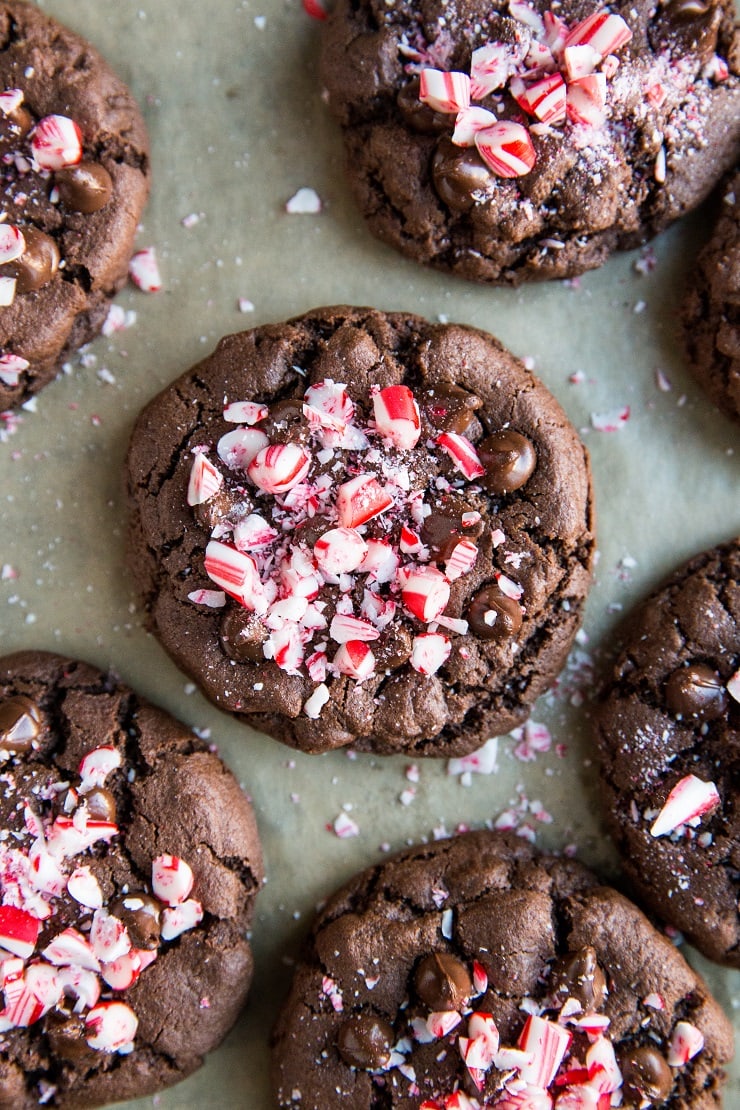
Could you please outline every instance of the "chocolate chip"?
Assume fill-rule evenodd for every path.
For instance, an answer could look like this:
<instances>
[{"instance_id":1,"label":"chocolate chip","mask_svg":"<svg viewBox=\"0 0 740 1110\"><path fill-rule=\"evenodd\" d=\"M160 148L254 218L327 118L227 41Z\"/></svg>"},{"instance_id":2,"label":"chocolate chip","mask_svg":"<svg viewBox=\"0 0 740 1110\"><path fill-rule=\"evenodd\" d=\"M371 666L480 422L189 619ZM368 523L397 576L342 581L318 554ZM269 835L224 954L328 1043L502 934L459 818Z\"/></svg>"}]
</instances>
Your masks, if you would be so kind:
<instances>
[{"instance_id":1,"label":"chocolate chip","mask_svg":"<svg viewBox=\"0 0 740 1110\"><path fill-rule=\"evenodd\" d=\"M115 899L111 904L109 911L125 925L134 947L149 950L155 949L159 945L162 906L155 898L144 892L132 891Z\"/></svg>"},{"instance_id":2,"label":"chocolate chip","mask_svg":"<svg viewBox=\"0 0 740 1110\"><path fill-rule=\"evenodd\" d=\"M108 203L112 195L113 185L110 173L98 162L83 161L74 166L62 169L56 172L55 181L62 203L68 208L81 213L89 214L99 211Z\"/></svg>"},{"instance_id":3,"label":"chocolate chip","mask_svg":"<svg viewBox=\"0 0 740 1110\"><path fill-rule=\"evenodd\" d=\"M516 636L522 625L522 608L516 600L505 595L496 584L490 584L478 592L471 601L467 613L467 618L471 631L477 636L483 639L504 639Z\"/></svg>"},{"instance_id":4,"label":"chocolate chip","mask_svg":"<svg viewBox=\"0 0 740 1110\"><path fill-rule=\"evenodd\" d=\"M419 997L432 1011L447 1010L458 1010L467 1002L473 991L473 985L465 965L453 955L443 952L430 955L422 959L416 970L414 980L416 991Z\"/></svg>"},{"instance_id":5,"label":"chocolate chip","mask_svg":"<svg viewBox=\"0 0 740 1110\"><path fill-rule=\"evenodd\" d=\"M673 672L669 677L665 686L665 697L668 708L678 717L690 717L703 721L718 719L726 712L728 702L726 690L719 674L703 663L692 663Z\"/></svg>"},{"instance_id":6,"label":"chocolate chip","mask_svg":"<svg viewBox=\"0 0 740 1110\"><path fill-rule=\"evenodd\" d=\"M558 996L564 1001L568 998L575 998L587 1014L601 1010L608 993L605 974L599 964L596 951L592 946L586 946L575 951L568 953L556 960L552 967L551 978L552 993Z\"/></svg>"},{"instance_id":7,"label":"chocolate chip","mask_svg":"<svg viewBox=\"0 0 740 1110\"><path fill-rule=\"evenodd\" d=\"M88 1046L85 1039L86 1033L84 1020L77 1015L58 1011L52 1011L45 1018L45 1030L51 1049L55 1056L73 1063L79 1063L85 1060L93 1060L96 1056L96 1051Z\"/></svg>"},{"instance_id":8,"label":"chocolate chip","mask_svg":"<svg viewBox=\"0 0 740 1110\"><path fill-rule=\"evenodd\" d=\"M303 401L299 398L287 398L270 405L268 415L258 426L268 437L271 443L304 442L309 438L309 429L303 414Z\"/></svg>"},{"instance_id":9,"label":"chocolate chip","mask_svg":"<svg viewBox=\"0 0 740 1110\"><path fill-rule=\"evenodd\" d=\"M373 646L373 651L376 661L376 666L379 671L390 671L398 669L410 658L412 650L412 638L410 632L405 628L399 627L385 632Z\"/></svg>"},{"instance_id":10,"label":"chocolate chip","mask_svg":"<svg viewBox=\"0 0 740 1110\"><path fill-rule=\"evenodd\" d=\"M30 751L34 740L38 736L41 717L40 710L34 701L23 695L17 695L0 702L0 752L24 753Z\"/></svg>"},{"instance_id":11,"label":"chocolate chip","mask_svg":"<svg viewBox=\"0 0 740 1110\"><path fill-rule=\"evenodd\" d=\"M420 84L419 78L415 77L398 91L396 102L401 116L405 124L420 133L427 134L439 133L450 129L451 117L445 114L437 112L419 100Z\"/></svg>"},{"instance_id":12,"label":"chocolate chip","mask_svg":"<svg viewBox=\"0 0 740 1110\"><path fill-rule=\"evenodd\" d=\"M267 631L259 618L253 613L241 608L232 608L227 611L222 618L219 631L221 646L228 657L240 662L264 662L262 646L267 637Z\"/></svg>"},{"instance_id":13,"label":"chocolate chip","mask_svg":"<svg viewBox=\"0 0 740 1110\"><path fill-rule=\"evenodd\" d=\"M441 383L423 391L420 396L421 405L425 416L432 426L441 431L450 431L460 434L464 433L473 419L475 411L482 406L482 400L471 392L450 383Z\"/></svg>"},{"instance_id":14,"label":"chocolate chip","mask_svg":"<svg viewBox=\"0 0 740 1110\"><path fill-rule=\"evenodd\" d=\"M522 487L529 480L536 466L536 453L532 442L526 437L511 429L504 429L491 435L475 446L482 464L487 471L480 480L482 485L490 492L498 494L510 493Z\"/></svg>"},{"instance_id":15,"label":"chocolate chip","mask_svg":"<svg viewBox=\"0 0 740 1110\"><path fill-rule=\"evenodd\" d=\"M16 279L16 291L21 294L32 292L44 286L51 280L58 270L60 259L59 249L54 239L39 229L29 226L21 228L25 242L25 249L19 258L7 264L7 268Z\"/></svg>"},{"instance_id":16,"label":"chocolate chip","mask_svg":"<svg viewBox=\"0 0 740 1110\"><path fill-rule=\"evenodd\" d=\"M351 1017L340 1026L337 1036L337 1049L344 1062L351 1066L365 1070L377 1070L387 1066L391 1057L391 1051L395 1038L393 1027L382 1018L369 1014L360 1013Z\"/></svg>"},{"instance_id":17,"label":"chocolate chip","mask_svg":"<svg viewBox=\"0 0 740 1110\"><path fill-rule=\"evenodd\" d=\"M117 814L117 807L115 798L111 791L101 786L96 786L83 795L86 803L89 815L93 820L97 820L115 823Z\"/></svg>"},{"instance_id":18,"label":"chocolate chip","mask_svg":"<svg viewBox=\"0 0 740 1110\"><path fill-rule=\"evenodd\" d=\"M440 199L452 210L462 212L471 209L476 201L476 193L486 191L495 180L491 171L482 160L475 148L460 147L452 143L450 139L442 138L438 143L432 158L431 170L434 187Z\"/></svg>"},{"instance_id":19,"label":"chocolate chip","mask_svg":"<svg viewBox=\"0 0 740 1110\"><path fill-rule=\"evenodd\" d=\"M33 116L21 105L4 115L0 115L0 154L18 154L21 141L30 131L33 126Z\"/></svg>"},{"instance_id":20,"label":"chocolate chip","mask_svg":"<svg viewBox=\"0 0 740 1110\"><path fill-rule=\"evenodd\" d=\"M639 1046L622 1053L619 1060L623 1081L622 1091L628 1105L637 1106L660 1106L668 1099L673 1087L673 1078L672 1073L665 1059L657 1049L651 1046Z\"/></svg>"}]
</instances>

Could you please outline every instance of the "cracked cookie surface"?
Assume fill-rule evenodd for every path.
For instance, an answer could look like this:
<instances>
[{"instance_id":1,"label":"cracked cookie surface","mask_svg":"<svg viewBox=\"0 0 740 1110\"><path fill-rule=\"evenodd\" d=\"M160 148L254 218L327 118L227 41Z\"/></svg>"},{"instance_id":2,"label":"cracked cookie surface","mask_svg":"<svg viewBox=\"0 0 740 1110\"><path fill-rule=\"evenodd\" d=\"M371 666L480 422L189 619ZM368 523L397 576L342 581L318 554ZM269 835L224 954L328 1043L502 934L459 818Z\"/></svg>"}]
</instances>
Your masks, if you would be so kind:
<instances>
[{"instance_id":1,"label":"cracked cookie surface","mask_svg":"<svg viewBox=\"0 0 740 1110\"><path fill-rule=\"evenodd\" d=\"M2 875L0 933L3 1006L0 1012L0 1104L9 1107L90 1107L152 1093L189 1075L224 1037L240 1013L252 976L252 954L246 935L263 872L254 814L231 772L183 724L142 700L112 677L84 663L42 652L22 652L0 658L0 871Z\"/></svg>"},{"instance_id":2,"label":"cracked cookie surface","mask_svg":"<svg viewBox=\"0 0 740 1110\"><path fill-rule=\"evenodd\" d=\"M23 0L0 3L0 207L4 220L0 243L0 408L18 407L54 378L65 358L97 334L105 322L111 298L125 282L138 222L149 192L148 141L143 120L131 93L90 44Z\"/></svg>"},{"instance_id":3,"label":"cracked cookie surface","mask_svg":"<svg viewBox=\"0 0 740 1110\"><path fill-rule=\"evenodd\" d=\"M596 721L607 815L628 878L647 906L663 919L681 930L707 957L740 967L740 818L738 814L740 719L740 540L735 540L697 556L634 611L623 633L622 648L603 693Z\"/></svg>"},{"instance_id":4,"label":"cracked cookie surface","mask_svg":"<svg viewBox=\"0 0 740 1110\"><path fill-rule=\"evenodd\" d=\"M621 1090L621 1105L693 1110L721 1106L722 1065L732 1056L732 1028L700 978L632 903L597 879L578 862L540 854L514 835L483 831L413 848L362 872L330 898L313 925L272 1037L274 1086L280 1107L453 1110L550 1106L595 1107L594 1078L602 1096Z\"/></svg>"},{"instance_id":5,"label":"cracked cookie surface","mask_svg":"<svg viewBox=\"0 0 740 1110\"><path fill-rule=\"evenodd\" d=\"M555 399L494 337L468 327L431 324L419 317L343 306L316 310L292 321L226 337L212 355L155 398L136 423L128 458L132 567L152 628L176 661L218 706L295 747L316 752L351 744L362 750L445 756L467 752L522 721L561 668L578 625L588 587L593 547L590 473L586 451Z\"/></svg>"}]
</instances>

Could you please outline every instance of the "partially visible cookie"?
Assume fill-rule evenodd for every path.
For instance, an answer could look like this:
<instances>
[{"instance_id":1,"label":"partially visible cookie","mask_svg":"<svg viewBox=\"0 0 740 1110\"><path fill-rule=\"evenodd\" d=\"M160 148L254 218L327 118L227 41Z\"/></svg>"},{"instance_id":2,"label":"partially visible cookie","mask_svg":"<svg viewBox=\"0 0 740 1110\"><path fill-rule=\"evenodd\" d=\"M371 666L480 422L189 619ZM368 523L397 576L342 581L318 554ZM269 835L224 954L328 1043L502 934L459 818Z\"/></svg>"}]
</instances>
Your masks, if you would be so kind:
<instances>
[{"instance_id":1,"label":"partially visible cookie","mask_svg":"<svg viewBox=\"0 0 740 1110\"><path fill-rule=\"evenodd\" d=\"M522 721L561 668L577 628L588 587L593 547L590 473L585 449L553 396L494 337L465 326L431 324L419 317L342 306L318 309L288 322L226 337L213 354L155 397L136 423L128 458L132 567L152 628L172 656L218 706L295 747L316 752L351 744L362 750L442 756L465 753Z\"/></svg>"},{"instance_id":2,"label":"partially visible cookie","mask_svg":"<svg viewBox=\"0 0 740 1110\"><path fill-rule=\"evenodd\" d=\"M684 331L691 369L714 402L730 417L740 421L740 173L736 173L722 190L722 207L709 240L696 261L684 307Z\"/></svg>"},{"instance_id":3,"label":"partially visible cookie","mask_svg":"<svg viewBox=\"0 0 740 1110\"><path fill-rule=\"evenodd\" d=\"M307 1110L367 1110L372 1107L430 1110L548 1110L583 1110L612 1105L698 1110L720 1107L723 1066L732 1056L732 1027L698 975L634 905L574 861L541 855L514 835L478 832L410 849L358 875L331 898L316 919L273 1034L273 1083L280 1107Z\"/></svg>"},{"instance_id":4,"label":"partially visible cookie","mask_svg":"<svg viewBox=\"0 0 740 1110\"><path fill-rule=\"evenodd\" d=\"M99 332L108 314L110 299L125 282L137 227L149 190L148 142L143 120L131 93L91 45L24 0L0 1L0 271L0 408L17 407L53 379L64 359Z\"/></svg>"},{"instance_id":5,"label":"partially visible cookie","mask_svg":"<svg viewBox=\"0 0 740 1110\"><path fill-rule=\"evenodd\" d=\"M635 610L624 632L623 645L606 686L597 719L606 809L624 869L642 901L660 917L680 929L707 957L740 968L740 763L740 539L697 556Z\"/></svg>"},{"instance_id":6,"label":"partially visible cookie","mask_svg":"<svg viewBox=\"0 0 740 1110\"><path fill-rule=\"evenodd\" d=\"M246 933L262 877L261 853L253 813L231 772L183 724L145 702L110 676L84 663L41 652L22 652L0 658L0 988L0 1105L25 1110L42 1104L62 1108L90 1107L148 1094L176 1082L196 1069L232 1026L245 1000L252 974L252 956Z\"/></svg>"},{"instance_id":7,"label":"partially visible cookie","mask_svg":"<svg viewBox=\"0 0 740 1110\"><path fill-rule=\"evenodd\" d=\"M635 247L701 202L740 155L740 40L733 1L623 0L606 7L594 1L432 0L421 5L405 0L338 0L327 20L321 70L329 107L342 126L349 182L371 232L412 259L475 281L509 284L571 276L601 265L613 250Z\"/></svg>"}]
</instances>

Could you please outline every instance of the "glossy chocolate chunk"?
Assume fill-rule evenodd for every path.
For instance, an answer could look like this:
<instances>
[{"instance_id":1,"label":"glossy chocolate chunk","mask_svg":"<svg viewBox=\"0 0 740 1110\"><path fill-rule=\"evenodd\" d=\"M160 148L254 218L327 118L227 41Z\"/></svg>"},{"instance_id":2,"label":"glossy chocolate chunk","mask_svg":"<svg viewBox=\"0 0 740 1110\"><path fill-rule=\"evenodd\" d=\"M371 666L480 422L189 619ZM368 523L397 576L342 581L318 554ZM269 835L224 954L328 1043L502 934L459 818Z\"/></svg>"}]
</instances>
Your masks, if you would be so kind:
<instances>
[{"instance_id":1,"label":"glossy chocolate chunk","mask_svg":"<svg viewBox=\"0 0 740 1110\"><path fill-rule=\"evenodd\" d=\"M45 1019L45 1029L52 1052L57 1056L72 1063L78 1064L87 1060L94 1061L96 1052L87 1045L85 1037L86 1032L84 1020L77 1015L55 1010L48 1014Z\"/></svg>"},{"instance_id":2,"label":"glossy chocolate chunk","mask_svg":"<svg viewBox=\"0 0 740 1110\"><path fill-rule=\"evenodd\" d=\"M267 435L271 443L304 442L308 440L309 434L308 424L303 414L303 403L302 398L287 398L276 402L269 406L269 413L266 419L260 422L257 427Z\"/></svg>"},{"instance_id":3,"label":"glossy chocolate chunk","mask_svg":"<svg viewBox=\"0 0 740 1110\"><path fill-rule=\"evenodd\" d=\"M111 176L104 166L97 162L83 161L76 165L56 171L55 182L62 203L68 208L81 213L90 214L98 211L104 207L111 198L113 186Z\"/></svg>"},{"instance_id":4,"label":"glossy chocolate chunk","mask_svg":"<svg viewBox=\"0 0 740 1110\"><path fill-rule=\"evenodd\" d=\"M446 138L441 138L432 157L431 173L435 190L440 199L452 210L462 212L471 209L476 201L475 193L487 190L495 181L493 174L480 157L475 148L459 147Z\"/></svg>"},{"instance_id":5,"label":"glossy chocolate chunk","mask_svg":"<svg viewBox=\"0 0 740 1110\"><path fill-rule=\"evenodd\" d=\"M391 1049L395 1039L393 1027L385 1020L374 1015L361 1013L350 1018L341 1025L337 1034L337 1049L344 1062L351 1066L365 1070L374 1070L386 1067L391 1059Z\"/></svg>"},{"instance_id":6,"label":"glossy chocolate chunk","mask_svg":"<svg viewBox=\"0 0 740 1110\"><path fill-rule=\"evenodd\" d=\"M414 130L423 134L432 134L444 132L450 128L450 117L445 114L437 112L419 100L420 85L419 78L415 77L411 81L400 88L397 94L396 102L403 121Z\"/></svg>"},{"instance_id":7,"label":"glossy chocolate chunk","mask_svg":"<svg viewBox=\"0 0 740 1110\"><path fill-rule=\"evenodd\" d=\"M410 658L412 650L412 638L410 632L402 626L384 634L372 647L378 669L386 671L398 669Z\"/></svg>"},{"instance_id":8,"label":"glossy chocolate chunk","mask_svg":"<svg viewBox=\"0 0 740 1110\"><path fill-rule=\"evenodd\" d=\"M142 891L133 891L111 902L110 912L122 921L126 927L134 947L148 950L158 948L160 934L162 905L153 897Z\"/></svg>"},{"instance_id":9,"label":"glossy chocolate chunk","mask_svg":"<svg viewBox=\"0 0 740 1110\"><path fill-rule=\"evenodd\" d=\"M575 998L581 1005L585 1013L598 1012L602 1007L608 994L605 975L598 962L596 951L592 946L586 946L578 950L567 953L554 963L551 974L552 993L565 998Z\"/></svg>"},{"instance_id":10,"label":"glossy chocolate chunk","mask_svg":"<svg viewBox=\"0 0 740 1110\"><path fill-rule=\"evenodd\" d=\"M531 476L536 466L536 453L532 442L526 437L511 429L504 429L489 436L477 445L477 452L486 472L480 483L490 492L498 494L510 493L524 486Z\"/></svg>"},{"instance_id":11,"label":"glossy chocolate chunk","mask_svg":"<svg viewBox=\"0 0 740 1110\"><path fill-rule=\"evenodd\" d=\"M414 981L416 991L419 997L432 1011L460 1009L471 996L473 989L472 981L465 965L453 955L443 952L430 955L422 959L416 970Z\"/></svg>"},{"instance_id":12,"label":"glossy chocolate chunk","mask_svg":"<svg viewBox=\"0 0 740 1110\"><path fill-rule=\"evenodd\" d=\"M727 711L728 697L721 677L706 664L694 663L674 671L667 680L665 688L665 697L668 707L676 716L687 717L707 721L719 718Z\"/></svg>"},{"instance_id":13,"label":"glossy chocolate chunk","mask_svg":"<svg viewBox=\"0 0 740 1110\"><path fill-rule=\"evenodd\" d=\"M19 294L32 292L46 285L54 276L59 268L60 252L55 240L44 232L31 226L23 226L22 231L25 242L25 250L19 258L8 264L7 268L16 278L16 290Z\"/></svg>"},{"instance_id":14,"label":"glossy chocolate chunk","mask_svg":"<svg viewBox=\"0 0 740 1110\"><path fill-rule=\"evenodd\" d=\"M242 608L228 610L222 618L219 632L221 645L225 653L231 658L238 661L259 662L264 660L262 645L267 637L267 630L256 615Z\"/></svg>"},{"instance_id":15,"label":"glossy chocolate chunk","mask_svg":"<svg viewBox=\"0 0 740 1110\"><path fill-rule=\"evenodd\" d=\"M620 1056L620 1064L623 1081L623 1094L628 1106L661 1106L671 1093L673 1086L673 1078L671 1070L662 1054L653 1046L641 1046L629 1050Z\"/></svg>"},{"instance_id":16,"label":"glossy chocolate chunk","mask_svg":"<svg viewBox=\"0 0 740 1110\"><path fill-rule=\"evenodd\" d=\"M421 392L420 401L424 414L431 425L440 431L450 431L460 434L464 433L473 419L475 411L483 405L481 399L471 392L451 383L441 383Z\"/></svg>"},{"instance_id":17,"label":"glossy chocolate chunk","mask_svg":"<svg viewBox=\"0 0 740 1110\"><path fill-rule=\"evenodd\" d=\"M96 786L84 795L89 815L92 819L116 823L117 809L115 798L110 790L101 786Z\"/></svg>"},{"instance_id":18,"label":"glossy chocolate chunk","mask_svg":"<svg viewBox=\"0 0 740 1110\"><path fill-rule=\"evenodd\" d=\"M496 584L490 584L478 592L471 601L466 616L472 632L482 639L504 639L516 636L522 625L522 610L518 601L505 595Z\"/></svg>"},{"instance_id":19,"label":"glossy chocolate chunk","mask_svg":"<svg viewBox=\"0 0 740 1110\"><path fill-rule=\"evenodd\" d=\"M38 705L25 695L17 695L0 702L0 752L22 753L31 750L33 741L38 736L41 717Z\"/></svg>"}]
</instances>

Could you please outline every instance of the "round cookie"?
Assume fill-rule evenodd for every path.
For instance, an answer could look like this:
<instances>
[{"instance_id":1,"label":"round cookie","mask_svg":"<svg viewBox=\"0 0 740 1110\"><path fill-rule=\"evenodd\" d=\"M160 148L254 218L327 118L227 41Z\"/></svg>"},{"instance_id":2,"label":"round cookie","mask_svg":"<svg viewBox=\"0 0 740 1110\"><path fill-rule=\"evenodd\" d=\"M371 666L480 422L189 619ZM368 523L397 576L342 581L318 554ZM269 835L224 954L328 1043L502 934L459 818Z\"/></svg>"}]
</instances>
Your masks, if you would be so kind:
<instances>
[{"instance_id":1,"label":"round cookie","mask_svg":"<svg viewBox=\"0 0 740 1110\"><path fill-rule=\"evenodd\" d=\"M53 379L64 359L99 332L108 313L110 299L125 282L137 227L149 190L148 142L143 120L129 91L90 44L23 0L0 1L0 176L0 368L0 408L17 407Z\"/></svg>"},{"instance_id":2,"label":"round cookie","mask_svg":"<svg viewBox=\"0 0 740 1110\"><path fill-rule=\"evenodd\" d=\"M230 771L184 725L140 699L115 679L84 663L42 652L20 652L0 659L1 894L0 907L0 1104L22 1110L43 1104L61 1108L91 1107L145 1095L177 1082L199 1067L205 1054L219 1044L240 1013L252 976L252 954L245 936L262 876L261 854L253 812Z\"/></svg>"},{"instance_id":3,"label":"round cookie","mask_svg":"<svg viewBox=\"0 0 740 1110\"><path fill-rule=\"evenodd\" d=\"M429 1110L581 1110L612 1105L622 1106L701 1110L721 1106L722 1067L732 1056L732 1027L698 975L634 905L574 861L541 855L514 835L482 831L410 849L358 875L331 898L316 919L273 1034L273 1077L279 1107L312 1110L366 1110L371 1107Z\"/></svg>"},{"instance_id":4,"label":"round cookie","mask_svg":"<svg viewBox=\"0 0 740 1110\"><path fill-rule=\"evenodd\" d=\"M523 281L568 277L601 265L613 250L633 248L697 205L740 154L740 50L733 0L624 1L607 7L578 0L551 5L544 1L433 0L423 5L382 0L339 0L327 20L321 68L329 108L342 125L349 182L372 233L413 259L475 281L517 285Z\"/></svg>"},{"instance_id":5,"label":"round cookie","mask_svg":"<svg viewBox=\"0 0 740 1110\"><path fill-rule=\"evenodd\" d=\"M692 271L691 284L684 305L684 333L691 369L714 402L731 418L740 421L740 173L736 173L721 191L722 206L709 241L700 254Z\"/></svg>"},{"instance_id":6,"label":"round cookie","mask_svg":"<svg viewBox=\"0 0 740 1110\"><path fill-rule=\"evenodd\" d=\"M596 720L606 809L625 872L641 899L660 917L680 929L707 957L740 968L740 825L737 751L740 739L740 539L697 556L634 611L623 635L623 645L606 686Z\"/></svg>"},{"instance_id":7,"label":"round cookie","mask_svg":"<svg viewBox=\"0 0 740 1110\"><path fill-rule=\"evenodd\" d=\"M318 309L292 321L226 337L212 354L155 398L136 422L128 457L132 567L153 630L175 660L218 706L293 746L315 752L348 745L381 753L407 751L444 757L467 752L521 722L561 668L580 620L593 551L590 476L586 452L556 401L492 336L464 326L431 324L419 317L343 306Z\"/></svg>"}]
</instances>

